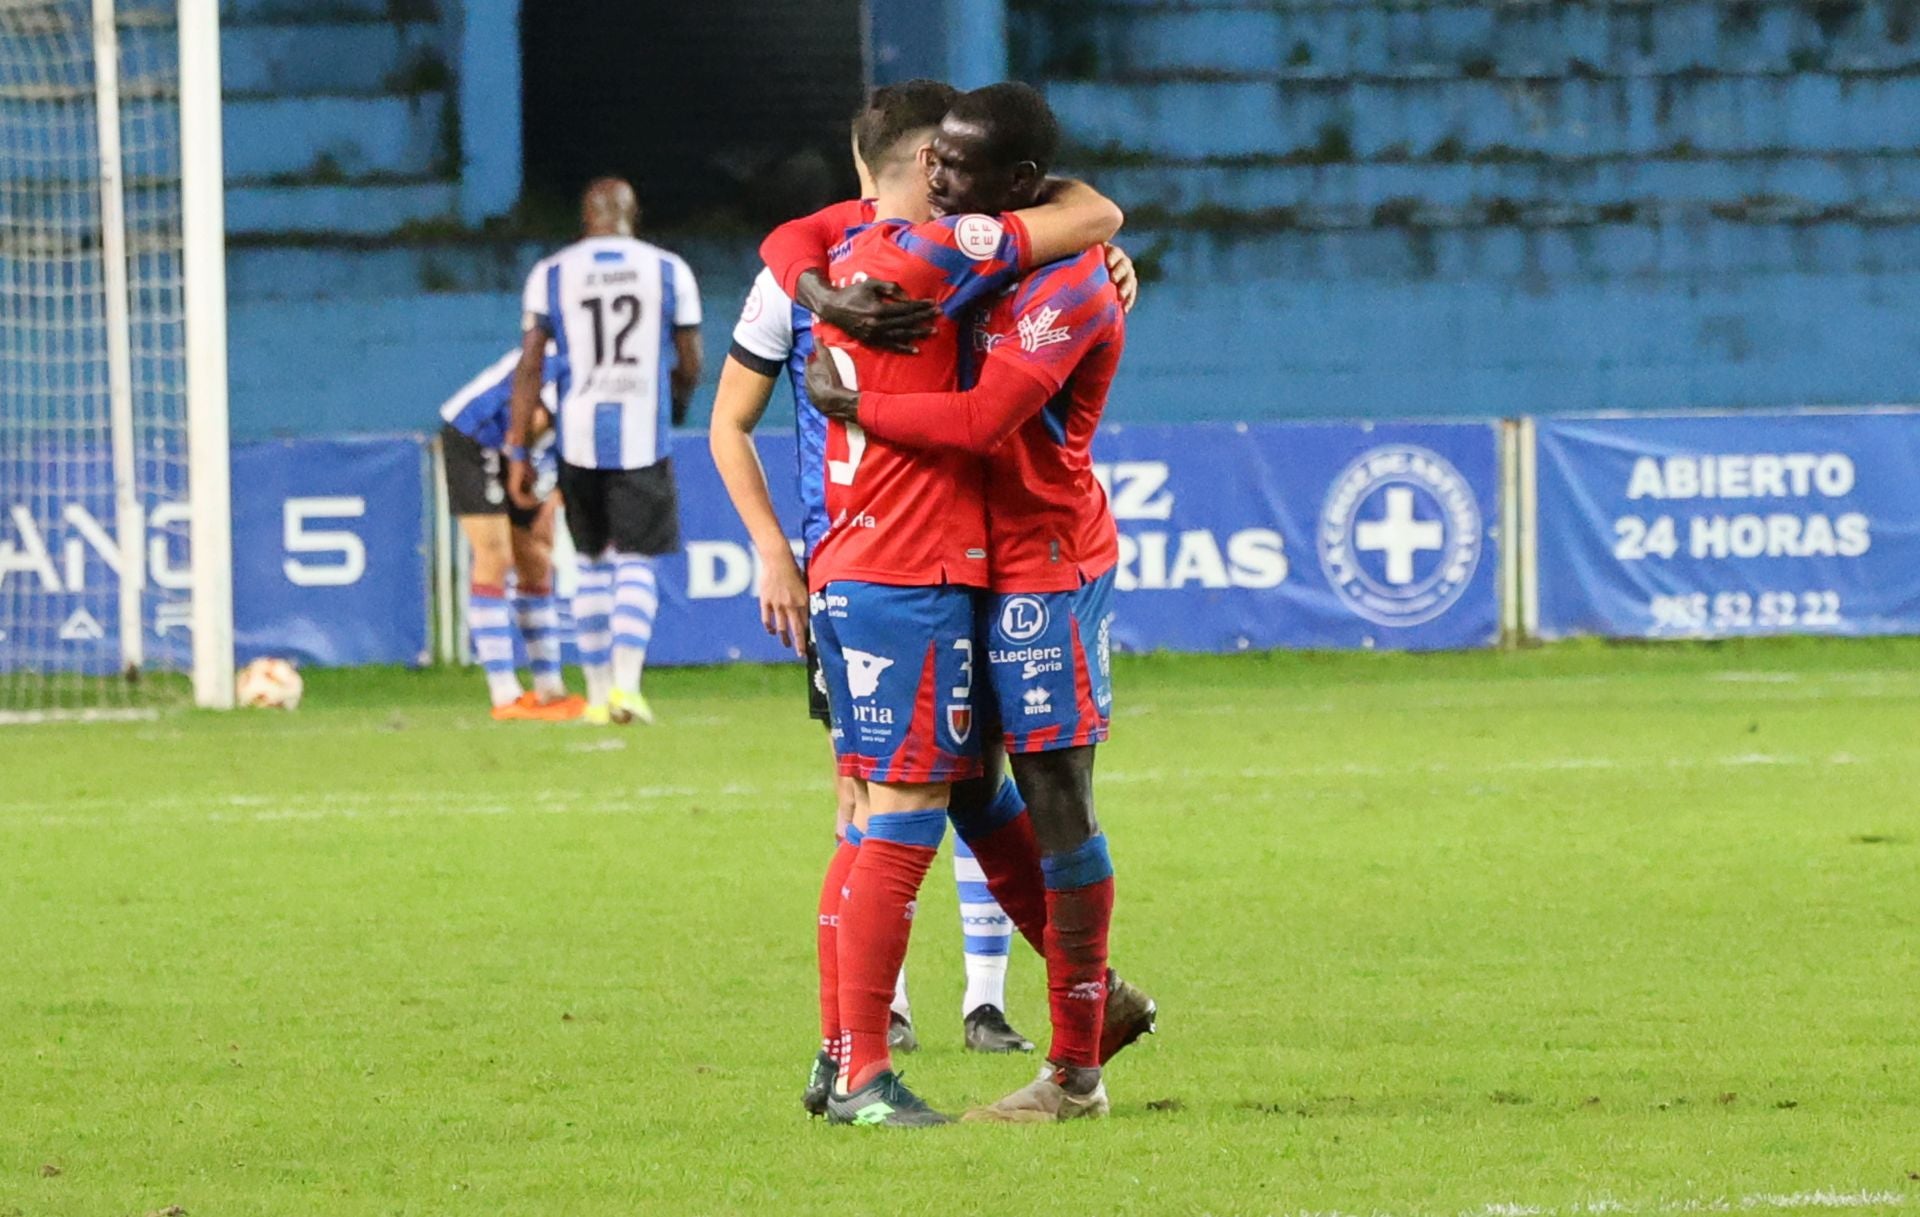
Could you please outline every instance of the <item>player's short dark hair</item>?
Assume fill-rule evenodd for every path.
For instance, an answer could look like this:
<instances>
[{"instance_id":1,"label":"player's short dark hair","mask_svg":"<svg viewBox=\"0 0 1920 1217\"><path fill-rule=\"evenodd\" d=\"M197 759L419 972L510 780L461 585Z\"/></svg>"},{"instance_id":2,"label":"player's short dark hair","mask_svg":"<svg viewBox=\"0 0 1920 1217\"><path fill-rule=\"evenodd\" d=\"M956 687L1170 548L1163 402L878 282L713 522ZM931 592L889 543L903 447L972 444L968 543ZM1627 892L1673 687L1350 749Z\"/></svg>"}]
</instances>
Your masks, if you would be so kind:
<instances>
[{"instance_id":1,"label":"player's short dark hair","mask_svg":"<svg viewBox=\"0 0 1920 1217\"><path fill-rule=\"evenodd\" d=\"M1059 125L1045 98L1031 86L1018 82L1003 82L966 92L955 99L949 112L952 117L979 127L986 133L989 153L997 165L1008 167L1027 160L1034 163L1042 175L1051 170L1062 140Z\"/></svg>"},{"instance_id":2,"label":"player's short dark hair","mask_svg":"<svg viewBox=\"0 0 1920 1217\"><path fill-rule=\"evenodd\" d=\"M916 131L938 126L959 93L946 83L928 79L914 79L875 88L853 120L854 139L857 150L872 172L878 174L888 156L904 138Z\"/></svg>"}]
</instances>

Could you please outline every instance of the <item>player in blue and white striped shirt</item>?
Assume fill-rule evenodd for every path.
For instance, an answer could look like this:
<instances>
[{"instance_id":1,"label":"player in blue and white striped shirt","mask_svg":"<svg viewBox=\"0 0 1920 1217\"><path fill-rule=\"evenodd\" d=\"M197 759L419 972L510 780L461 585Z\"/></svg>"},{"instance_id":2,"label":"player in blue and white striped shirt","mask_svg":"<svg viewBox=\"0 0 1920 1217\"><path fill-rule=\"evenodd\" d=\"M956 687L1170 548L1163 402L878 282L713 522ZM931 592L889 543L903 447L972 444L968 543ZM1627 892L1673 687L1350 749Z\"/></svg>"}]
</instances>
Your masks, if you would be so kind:
<instances>
[{"instance_id":1,"label":"player in blue and white striped shirt","mask_svg":"<svg viewBox=\"0 0 1920 1217\"><path fill-rule=\"evenodd\" d=\"M520 353L513 350L491 365L441 405L441 444L451 513L457 517L472 552L467 618L476 654L486 674L494 719L560 721L579 717L585 700L568 694L562 681L559 607L553 591L551 553L556 503L545 486L538 506L528 511L509 501L505 487L503 446L508 420L511 381ZM535 680L533 691L523 691L515 666L514 632L517 626ZM560 364L550 351L542 371L544 402L550 410ZM541 447L543 467L552 463L550 442Z\"/></svg>"},{"instance_id":2,"label":"player in blue and white striped shirt","mask_svg":"<svg viewBox=\"0 0 1920 1217\"><path fill-rule=\"evenodd\" d=\"M581 562L575 609L576 636L588 685L587 722L653 721L639 686L658 602L655 558L680 549L677 497L670 457L671 426L683 421L700 373L700 299L693 275L682 258L634 237L639 207L629 183L605 177L588 185L582 201L583 238L535 265L523 294L525 336L515 375L507 451L512 459L507 487L517 503L532 504L532 474L524 451L538 399L544 349L551 340L562 363L556 390L560 488L570 535Z\"/></svg>"}]
</instances>

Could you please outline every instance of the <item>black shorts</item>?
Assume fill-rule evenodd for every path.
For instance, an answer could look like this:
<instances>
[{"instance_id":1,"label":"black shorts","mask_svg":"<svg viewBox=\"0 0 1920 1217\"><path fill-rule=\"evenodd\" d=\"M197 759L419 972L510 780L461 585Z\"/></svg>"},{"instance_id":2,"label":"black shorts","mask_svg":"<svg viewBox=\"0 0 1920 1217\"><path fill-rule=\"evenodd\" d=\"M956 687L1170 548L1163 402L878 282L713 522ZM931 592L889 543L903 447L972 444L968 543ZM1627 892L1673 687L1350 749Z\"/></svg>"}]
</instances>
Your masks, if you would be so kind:
<instances>
[{"instance_id":1,"label":"black shorts","mask_svg":"<svg viewBox=\"0 0 1920 1217\"><path fill-rule=\"evenodd\" d=\"M574 548L583 559L593 559L611 547L615 552L641 556L656 556L677 551L681 546L676 486L669 457L644 468L629 470L581 468L560 462L558 486L564 498L565 517Z\"/></svg>"},{"instance_id":2,"label":"black shorts","mask_svg":"<svg viewBox=\"0 0 1920 1217\"><path fill-rule=\"evenodd\" d=\"M826 683L817 646L809 633L805 656L805 666L808 695L808 713L810 718L831 727L831 716Z\"/></svg>"},{"instance_id":3,"label":"black shorts","mask_svg":"<svg viewBox=\"0 0 1920 1217\"><path fill-rule=\"evenodd\" d=\"M512 527L529 528L535 520L539 510L525 510L513 503L506 491L505 477L507 462L503 451L482 447L478 442L451 426L443 426L441 436L450 511L454 516L507 516Z\"/></svg>"}]
</instances>

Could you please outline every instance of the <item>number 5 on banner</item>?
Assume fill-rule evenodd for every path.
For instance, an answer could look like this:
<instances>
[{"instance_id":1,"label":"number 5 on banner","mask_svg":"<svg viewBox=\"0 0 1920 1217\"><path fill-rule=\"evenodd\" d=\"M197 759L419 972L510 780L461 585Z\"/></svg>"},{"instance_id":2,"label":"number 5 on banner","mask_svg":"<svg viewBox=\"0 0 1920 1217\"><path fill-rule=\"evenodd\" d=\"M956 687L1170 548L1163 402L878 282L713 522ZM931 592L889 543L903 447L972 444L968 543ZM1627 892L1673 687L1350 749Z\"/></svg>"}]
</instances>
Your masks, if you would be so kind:
<instances>
[{"instance_id":1,"label":"number 5 on banner","mask_svg":"<svg viewBox=\"0 0 1920 1217\"><path fill-rule=\"evenodd\" d=\"M331 587L348 586L358 582L366 570L367 556L364 542L356 533L342 529L318 529L309 527L310 519L335 520L362 518L366 513L365 499L359 496L324 496L289 499L285 502L283 520L283 544L288 554L334 554L340 556L337 563L315 564L288 557L283 560L283 571L290 582L300 587Z\"/></svg>"}]
</instances>

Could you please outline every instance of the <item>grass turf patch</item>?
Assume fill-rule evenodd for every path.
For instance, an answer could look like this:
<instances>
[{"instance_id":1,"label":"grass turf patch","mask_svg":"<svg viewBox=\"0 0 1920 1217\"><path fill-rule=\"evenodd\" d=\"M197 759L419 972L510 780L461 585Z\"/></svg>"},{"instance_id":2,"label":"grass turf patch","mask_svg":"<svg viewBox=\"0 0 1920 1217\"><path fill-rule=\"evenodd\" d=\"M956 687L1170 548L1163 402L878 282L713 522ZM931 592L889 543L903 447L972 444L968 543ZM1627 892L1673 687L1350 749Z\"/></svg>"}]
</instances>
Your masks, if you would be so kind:
<instances>
[{"instance_id":1,"label":"grass turf patch","mask_svg":"<svg viewBox=\"0 0 1920 1217\"><path fill-rule=\"evenodd\" d=\"M1920 644L1786 641L1687 647L1566 646L1511 654L1122 659L1114 743L1102 750L1098 795L1119 871L1115 961L1162 1001L1162 1030L1109 1071L1116 1117L1100 1125L879 1134L809 1124L796 1102L816 1041L811 920L832 810L823 732L804 721L796 670L756 668L654 673L658 728L620 731L489 722L477 673L313 672L299 714L171 714L152 722L0 729L0 1214L286 1214L722 1212L1485 1213L1490 1205L1651 1213L1702 1208L1896 1210L1919 1191L1920 938ZM902 1061L915 1088L949 1110L991 1099L1027 1080L1031 1063L960 1052L961 965L954 888L943 860L924 890L909 970L924 1051ZM1039 964L1017 945L1009 983L1013 1022L1044 1041L1045 997Z\"/></svg>"}]
</instances>

